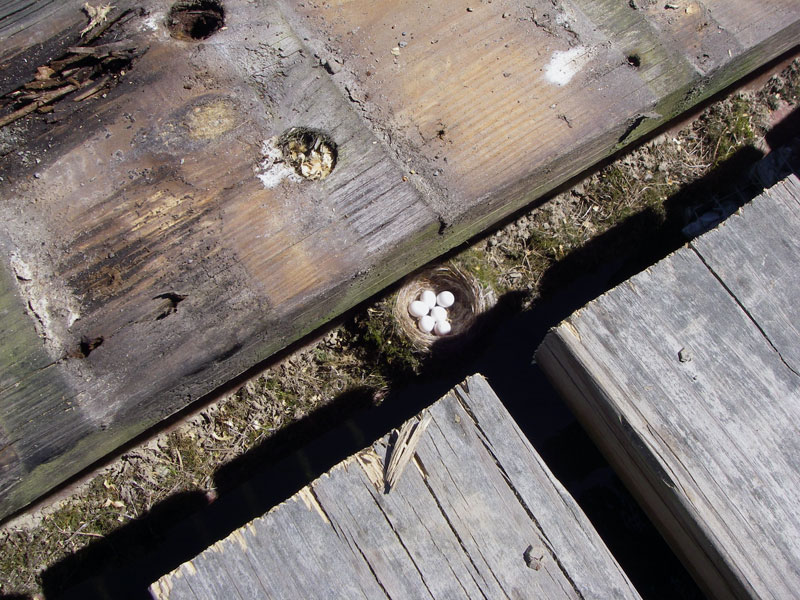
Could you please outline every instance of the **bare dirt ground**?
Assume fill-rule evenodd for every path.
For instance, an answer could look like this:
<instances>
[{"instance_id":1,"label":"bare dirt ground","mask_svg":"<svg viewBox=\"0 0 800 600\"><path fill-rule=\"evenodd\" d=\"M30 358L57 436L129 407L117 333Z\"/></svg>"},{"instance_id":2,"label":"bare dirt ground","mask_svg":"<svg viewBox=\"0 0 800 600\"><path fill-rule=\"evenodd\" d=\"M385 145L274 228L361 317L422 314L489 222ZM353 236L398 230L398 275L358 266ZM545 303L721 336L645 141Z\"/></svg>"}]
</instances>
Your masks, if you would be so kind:
<instances>
[{"instance_id":1,"label":"bare dirt ground","mask_svg":"<svg viewBox=\"0 0 800 600\"><path fill-rule=\"evenodd\" d=\"M279 457L340 422L355 410L371 410L396 388L438 366L434 358L414 350L391 319L391 292L357 309L315 341L285 355L232 391L138 446L131 448L77 485L71 486L39 507L4 524L0 530L0 597L53 597L90 576L145 554L163 540L163 529L152 525L184 517L167 511L161 521L151 516L178 494L192 493L201 507L248 476L254 461L240 460L255 455L260 463ZM510 312L536 311L539 303L580 275L619 255L637 256L643 268L685 241L683 230L710 225L741 202L742 175L765 153L782 126L775 123L781 118L795 119L800 98L800 59L795 59L775 74L710 103L696 118L661 134L594 171L572 187L523 212L502 227L455 252L448 258L489 287L501 298L512 298ZM124 538L118 533L149 516L149 525Z\"/></svg>"}]
</instances>

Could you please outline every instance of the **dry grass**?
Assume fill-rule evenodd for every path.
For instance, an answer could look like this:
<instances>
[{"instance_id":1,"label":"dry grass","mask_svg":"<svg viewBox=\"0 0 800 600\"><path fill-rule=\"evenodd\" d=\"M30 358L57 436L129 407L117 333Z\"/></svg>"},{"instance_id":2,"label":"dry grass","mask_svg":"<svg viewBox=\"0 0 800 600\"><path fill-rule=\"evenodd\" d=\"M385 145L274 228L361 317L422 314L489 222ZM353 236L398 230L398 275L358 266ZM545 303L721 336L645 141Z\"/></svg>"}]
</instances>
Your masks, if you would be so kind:
<instances>
[{"instance_id":1,"label":"dry grass","mask_svg":"<svg viewBox=\"0 0 800 600\"><path fill-rule=\"evenodd\" d=\"M0 532L0 594L36 594L42 590L42 573L60 560L104 539L181 492L192 492L211 498L218 492L215 476L220 467L273 439L272 435L350 390L367 389L378 402L391 384L420 371L425 357L399 334L392 315L391 299L384 299L370 306L348 324L339 327L314 344L245 384L240 390L201 412L197 417L144 446L125 454L66 500L31 519L6 525ZM533 302L551 268L615 227L647 212L649 226L655 227L668 218L668 203L685 187L707 175L745 146L757 144L768 112L800 101L800 63L796 62L779 78L774 78L757 94L728 98L709 107L699 119L678 133L662 136L606 166L573 189L558 196L461 252L454 261L484 286L497 292L522 291ZM158 532L109 547L108 564L145 551L158 542ZM645 226L624 242L635 248L636 235L649 236L653 231ZM73 584L65 575L64 581L49 582L53 590Z\"/></svg>"}]
</instances>

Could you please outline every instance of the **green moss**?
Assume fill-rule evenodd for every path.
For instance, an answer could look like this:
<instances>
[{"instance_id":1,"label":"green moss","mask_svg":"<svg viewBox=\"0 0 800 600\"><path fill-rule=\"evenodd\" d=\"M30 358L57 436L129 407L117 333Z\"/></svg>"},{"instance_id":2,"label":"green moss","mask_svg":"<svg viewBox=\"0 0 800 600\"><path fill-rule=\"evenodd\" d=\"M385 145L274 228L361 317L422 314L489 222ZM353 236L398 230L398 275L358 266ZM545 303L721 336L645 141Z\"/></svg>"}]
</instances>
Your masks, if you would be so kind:
<instances>
[{"instance_id":1,"label":"green moss","mask_svg":"<svg viewBox=\"0 0 800 600\"><path fill-rule=\"evenodd\" d=\"M696 129L703 137L706 157L713 169L730 158L739 150L755 143L757 135L753 124L757 113L754 103L741 94L727 101L714 105L707 110L698 122Z\"/></svg>"},{"instance_id":2,"label":"green moss","mask_svg":"<svg viewBox=\"0 0 800 600\"><path fill-rule=\"evenodd\" d=\"M396 297L392 296L381 301L373 307L367 309L366 314L355 319L354 324L355 339L353 341L363 360L372 366L388 379L419 373L421 366L421 356L405 335L398 330L391 308Z\"/></svg>"},{"instance_id":3,"label":"green moss","mask_svg":"<svg viewBox=\"0 0 800 600\"><path fill-rule=\"evenodd\" d=\"M453 262L461 269L472 275L483 287L494 291L499 294L507 291L501 283L501 271L497 268L488 260L484 251L477 247L472 246L458 254L453 258Z\"/></svg>"},{"instance_id":4,"label":"green moss","mask_svg":"<svg viewBox=\"0 0 800 600\"><path fill-rule=\"evenodd\" d=\"M264 390L269 396L273 398L284 406L290 408L298 407L299 401L298 395L293 391L285 387L278 378L266 378L264 382Z\"/></svg>"}]
</instances>

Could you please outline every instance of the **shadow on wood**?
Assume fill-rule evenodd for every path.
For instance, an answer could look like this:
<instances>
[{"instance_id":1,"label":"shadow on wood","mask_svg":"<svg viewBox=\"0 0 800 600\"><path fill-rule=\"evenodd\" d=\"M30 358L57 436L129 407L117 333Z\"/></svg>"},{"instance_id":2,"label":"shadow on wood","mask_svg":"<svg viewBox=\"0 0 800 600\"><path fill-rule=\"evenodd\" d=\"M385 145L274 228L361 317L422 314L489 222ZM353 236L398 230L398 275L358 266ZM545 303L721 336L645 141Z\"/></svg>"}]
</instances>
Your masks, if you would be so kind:
<instances>
[{"instance_id":1,"label":"shadow on wood","mask_svg":"<svg viewBox=\"0 0 800 600\"><path fill-rule=\"evenodd\" d=\"M260 447L222 467L215 476L218 496L210 505L206 495L199 492L180 493L155 506L149 513L120 527L111 534L47 569L43 575L43 588L47 597L83 597L149 598L145 588L156 578L282 501L363 444L361 436L352 436L358 427L342 428L354 414L373 404L373 390L358 388L344 393L306 418L282 429Z\"/></svg>"},{"instance_id":2,"label":"shadow on wood","mask_svg":"<svg viewBox=\"0 0 800 600\"><path fill-rule=\"evenodd\" d=\"M766 190L727 221L591 303L554 328L537 351L539 362L604 450L701 585L714 597L746 598L793 597L797 587L798 527L796 470L798 390L797 265L800 247L797 242L799 182L792 174Z\"/></svg>"}]
</instances>

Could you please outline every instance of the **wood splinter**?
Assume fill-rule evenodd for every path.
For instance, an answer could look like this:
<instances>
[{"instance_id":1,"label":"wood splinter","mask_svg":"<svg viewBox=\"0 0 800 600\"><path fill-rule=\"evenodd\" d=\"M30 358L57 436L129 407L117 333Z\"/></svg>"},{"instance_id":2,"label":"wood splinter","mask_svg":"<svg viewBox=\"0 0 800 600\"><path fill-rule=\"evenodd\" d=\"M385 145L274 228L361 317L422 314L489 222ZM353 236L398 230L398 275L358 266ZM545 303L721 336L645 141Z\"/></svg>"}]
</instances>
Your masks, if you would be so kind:
<instances>
[{"instance_id":1,"label":"wood splinter","mask_svg":"<svg viewBox=\"0 0 800 600\"><path fill-rule=\"evenodd\" d=\"M395 442L388 448L384 478L384 493L388 494L397 482L414 453L421 437L431 420L430 414L426 412L422 419L418 421L412 420L405 423L397 434Z\"/></svg>"}]
</instances>

